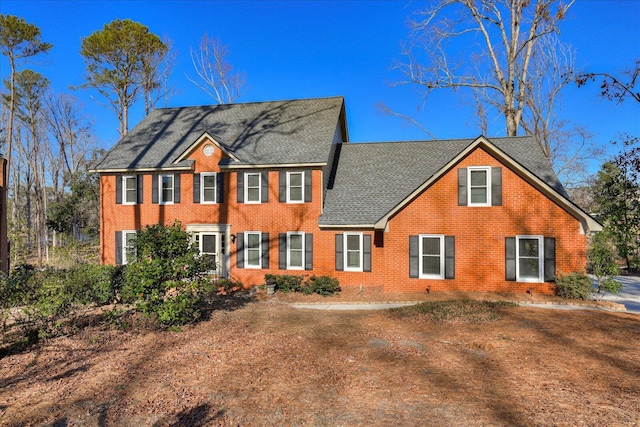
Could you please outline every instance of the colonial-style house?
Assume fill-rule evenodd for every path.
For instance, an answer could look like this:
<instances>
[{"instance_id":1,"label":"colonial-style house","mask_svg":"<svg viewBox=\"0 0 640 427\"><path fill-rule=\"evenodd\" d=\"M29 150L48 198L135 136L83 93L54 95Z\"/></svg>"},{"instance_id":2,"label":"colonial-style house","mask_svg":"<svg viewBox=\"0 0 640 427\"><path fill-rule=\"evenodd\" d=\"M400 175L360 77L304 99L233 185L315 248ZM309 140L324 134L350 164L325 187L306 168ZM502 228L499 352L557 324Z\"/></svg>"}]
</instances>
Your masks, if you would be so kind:
<instances>
[{"instance_id":1,"label":"colonial-style house","mask_svg":"<svg viewBox=\"0 0 640 427\"><path fill-rule=\"evenodd\" d=\"M149 224L181 222L200 247L201 252L215 258L219 266L217 274L238 280L247 286L263 283L265 274L327 275L337 278L342 286L383 286L386 291L457 290L515 292L552 292L555 274L585 270L587 234L602 227L571 201L534 139L526 137L371 143L350 143L343 97L156 109L106 154L94 168L101 176L101 262L126 264L129 245L136 231Z\"/></svg>"}]
</instances>

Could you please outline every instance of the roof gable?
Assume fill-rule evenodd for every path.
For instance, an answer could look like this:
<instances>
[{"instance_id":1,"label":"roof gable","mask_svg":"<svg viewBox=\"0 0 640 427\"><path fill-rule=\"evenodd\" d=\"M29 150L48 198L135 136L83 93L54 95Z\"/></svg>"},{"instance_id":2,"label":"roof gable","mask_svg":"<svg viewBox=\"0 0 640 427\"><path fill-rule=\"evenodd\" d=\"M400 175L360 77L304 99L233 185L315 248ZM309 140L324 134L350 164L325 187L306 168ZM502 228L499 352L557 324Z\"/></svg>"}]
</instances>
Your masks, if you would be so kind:
<instances>
[{"instance_id":1,"label":"roof gable","mask_svg":"<svg viewBox=\"0 0 640 427\"><path fill-rule=\"evenodd\" d=\"M334 187L327 192L324 214L320 218L320 227L374 227L383 230L391 217L476 149L481 148L509 167L568 211L582 223L584 229L597 230L601 226L569 200L567 194L551 168L550 164L533 139L528 137L497 138L490 140L482 136L474 139L393 143L352 144L342 149Z\"/></svg>"}]
</instances>

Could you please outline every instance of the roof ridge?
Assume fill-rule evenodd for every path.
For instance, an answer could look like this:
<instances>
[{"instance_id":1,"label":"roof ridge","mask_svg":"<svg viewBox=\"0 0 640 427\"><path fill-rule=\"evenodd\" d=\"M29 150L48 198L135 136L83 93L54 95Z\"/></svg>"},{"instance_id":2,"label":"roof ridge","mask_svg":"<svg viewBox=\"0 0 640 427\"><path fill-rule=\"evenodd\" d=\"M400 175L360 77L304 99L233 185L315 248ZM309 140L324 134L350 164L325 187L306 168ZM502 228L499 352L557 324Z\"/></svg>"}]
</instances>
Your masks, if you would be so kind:
<instances>
[{"instance_id":1,"label":"roof ridge","mask_svg":"<svg viewBox=\"0 0 640 427\"><path fill-rule=\"evenodd\" d=\"M196 108L208 108L225 107L249 105L254 105L272 103L280 103L304 101L313 101L334 99L338 100L339 99L344 101L344 95L336 95L334 96L315 97L305 98L296 98L276 100L251 101L243 102L238 102L223 104L212 104L192 105L172 107L163 107L154 109L153 111L166 111Z\"/></svg>"}]
</instances>

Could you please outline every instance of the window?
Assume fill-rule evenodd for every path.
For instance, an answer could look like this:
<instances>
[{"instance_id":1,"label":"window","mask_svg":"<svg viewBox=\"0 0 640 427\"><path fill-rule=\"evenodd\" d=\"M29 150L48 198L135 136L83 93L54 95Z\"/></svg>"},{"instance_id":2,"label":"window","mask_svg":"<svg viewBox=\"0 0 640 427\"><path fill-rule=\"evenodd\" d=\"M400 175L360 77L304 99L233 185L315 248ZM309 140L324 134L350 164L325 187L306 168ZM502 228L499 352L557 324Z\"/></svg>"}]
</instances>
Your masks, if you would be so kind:
<instances>
[{"instance_id":1,"label":"window","mask_svg":"<svg viewBox=\"0 0 640 427\"><path fill-rule=\"evenodd\" d=\"M491 174L491 167L470 167L467 169L468 173L468 177L467 182L469 183L468 196L468 206L491 206L491 184L490 180Z\"/></svg>"},{"instance_id":2,"label":"window","mask_svg":"<svg viewBox=\"0 0 640 427\"><path fill-rule=\"evenodd\" d=\"M345 242L344 261L345 271L362 271L362 233L345 233Z\"/></svg>"},{"instance_id":3,"label":"window","mask_svg":"<svg viewBox=\"0 0 640 427\"><path fill-rule=\"evenodd\" d=\"M304 172L287 172L287 203L303 203L305 199L304 198Z\"/></svg>"},{"instance_id":4,"label":"window","mask_svg":"<svg viewBox=\"0 0 640 427\"><path fill-rule=\"evenodd\" d=\"M201 173L200 176L201 183L200 184L200 189L201 193L200 198L201 203L217 203L216 197L217 191L217 173Z\"/></svg>"},{"instance_id":5,"label":"window","mask_svg":"<svg viewBox=\"0 0 640 427\"><path fill-rule=\"evenodd\" d=\"M218 262L220 261L218 258L218 233L208 233L202 232L204 233L196 233L194 236L195 241L198 246L201 255L209 261L210 261L216 266L213 268L218 268Z\"/></svg>"},{"instance_id":6,"label":"window","mask_svg":"<svg viewBox=\"0 0 640 427\"><path fill-rule=\"evenodd\" d=\"M160 203L166 204L170 204L174 203L174 175L160 175L159 198Z\"/></svg>"},{"instance_id":7,"label":"window","mask_svg":"<svg viewBox=\"0 0 640 427\"><path fill-rule=\"evenodd\" d=\"M287 235L287 269L304 269L305 267L304 263L305 259L305 233L301 232L289 232Z\"/></svg>"},{"instance_id":8,"label":"window","mask_svg":"<svg viewBox=\"0 0 640 427\"><path fill-rule=\"evenodd\" d=\"M245 232L245 236L244 239L245 243L244 252L244 258L246 261L245 268L262 268L261 261L262 256L261 249L261 243L262 237L260 232Z\"/></svg>"},{"instance_id":9,"label":"window","mask_svg":"<svg viewBox=\"0 0 640 427\"><path fill-rule=\"evenodd\" d=\"M543 268L544 264L543 253L543 236L516 236L516 275L517 281L526 282L543 282Z\"/></svg>"},{"instance_id":10,"label":"window","mask_svg":"<svg viewBox=\"0 0 640 427\"><path fill-rule=\"evenodd\" d=\"M122 231L122 264L126 264L135 261L136 253L136 248L134 243L136 236L136 231Z\"/></svg>"},{"instance_id":11,"label":"window","mask_svg":"<svg viewBox=\"0 0 640 427\"><path fill-rule=\"evenodd\" d=\"M420 278L444 278L445 257L444 256L444 236L440 235L420 235L419 256L419 264Z\"/></svg>"},{"instance_id":12,"label":"window","mask_svg":"<svg viewBox=\"0 0 640 427\"><path fill-rule=\"evenodd\" d=\"M137 190L137 176L122 176L123 199L122 204L136 204L138 199Z\"/></svg>"},{"instance_id":13,"label":"window","mask_svg":"<svg viewBox=\"0 0 640 427\"><path fill-rule=\"evenodd\" d=\"M261 173L245 173L245 203L261 203Z\"/></svg>"}]
</instances>

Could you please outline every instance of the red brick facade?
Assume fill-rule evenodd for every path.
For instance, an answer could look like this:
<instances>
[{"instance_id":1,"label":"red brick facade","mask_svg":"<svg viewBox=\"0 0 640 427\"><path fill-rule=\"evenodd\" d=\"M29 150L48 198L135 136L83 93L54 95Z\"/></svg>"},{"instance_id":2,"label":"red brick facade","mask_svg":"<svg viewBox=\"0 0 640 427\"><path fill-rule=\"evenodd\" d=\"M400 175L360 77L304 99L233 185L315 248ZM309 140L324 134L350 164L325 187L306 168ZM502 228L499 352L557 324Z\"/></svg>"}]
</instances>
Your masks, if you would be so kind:
<instances>
[{"instance_id":1,"label":"red brick facade","mask_svg":"<svg viewBox=\"0 0 640 427\"><path fill-rule=\"evenodd\" d=\"M187 229L208 224L224 225L227 235L228 264L225 272L247 286L263 283L265 274L329 275L337 278L342 286L383 286L386 291L462 290L467 291L524 292L531 288L538 292L552 293L553 283L538 283L507 281L505 277L505 239L519 235L551 237L555 239L555 271L560 272L584 271L587 239L576 217L534 186L515 170L482 148L477 148L397 212L390 217L385 230L320 228L318 220L322 212L325 177L320 167L299 169L312 170L312 202L290 204L279 201L279 169L268 169L268 202L256 204L237 203L237 173L244 173L252 169L220 170L219 162L224 153L217 147L213 156L203 155L204 141L187 157L195 162L195 170L180 172L180 203L162 205L152 203L152 174L140 172L143 176L143 203L130 205L116 203L116 182L123 174L101 173L101 259L103 263L116 263L116 233L125 230L138 230L147 225L159 223L170 224L179 219ZM455 236L455 277L451 279L431 279L409 278L409 236L422 234ZM502 168L502 205L482 207L458 206L457 167L488 166ZM336 235L346 231L362 233L371 236L371 272L336 271ZM279 265L279 234L299 230L313 235L313 270L280 270ZM238 268L237 242L230 241L246 231L269 233L269 268ZM215 204L193 203L193 176L202 172L224 172L223 202Z\"/></svg>"}]
</instances>

